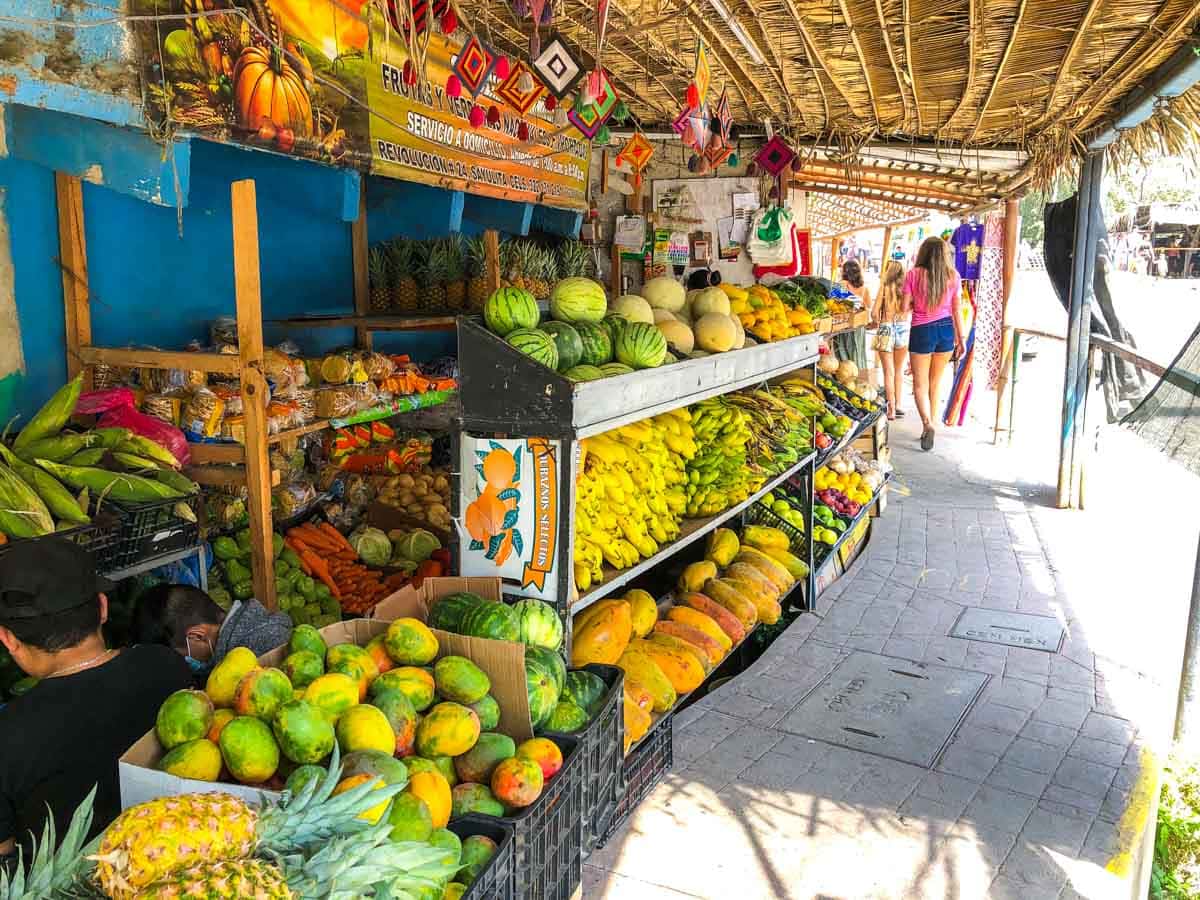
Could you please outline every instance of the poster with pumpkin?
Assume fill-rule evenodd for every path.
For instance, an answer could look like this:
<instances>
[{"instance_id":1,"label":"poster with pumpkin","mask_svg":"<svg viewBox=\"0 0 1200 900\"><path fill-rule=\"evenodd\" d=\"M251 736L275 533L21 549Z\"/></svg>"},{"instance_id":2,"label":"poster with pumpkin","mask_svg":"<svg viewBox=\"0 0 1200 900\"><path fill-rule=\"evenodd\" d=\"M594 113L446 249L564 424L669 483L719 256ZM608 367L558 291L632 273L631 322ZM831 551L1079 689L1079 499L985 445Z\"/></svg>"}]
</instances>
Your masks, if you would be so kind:
<instances>
[{"instance_id":1,"label":"poster with pumpkin","mask_svg":"<svg viewBox=\"0 0 1200 900\"><path fill-rule=\"evenodd\" d=\"M366 104L367 0L134 0L135 13L179 14L179 18L135 23L142 61L144 94L149 114L162 125L211 137L366 170L370 165L369 117Z\"/></svg>"},{"instance_id":2,"label":"poster with pumpkin","mask_svg":"<svg viewBox=\"0 0 1200 900\"><path fill-rule=\"evenodd\" d=\"M506 592L536 597L552 603L556 600L555 566L558 556L558 455L562 444L541 438L519 439L478 438L464 434L461 444L460 518L461 573L465 576L499 576L506 581Z\"/></svg>"}]
</instances>

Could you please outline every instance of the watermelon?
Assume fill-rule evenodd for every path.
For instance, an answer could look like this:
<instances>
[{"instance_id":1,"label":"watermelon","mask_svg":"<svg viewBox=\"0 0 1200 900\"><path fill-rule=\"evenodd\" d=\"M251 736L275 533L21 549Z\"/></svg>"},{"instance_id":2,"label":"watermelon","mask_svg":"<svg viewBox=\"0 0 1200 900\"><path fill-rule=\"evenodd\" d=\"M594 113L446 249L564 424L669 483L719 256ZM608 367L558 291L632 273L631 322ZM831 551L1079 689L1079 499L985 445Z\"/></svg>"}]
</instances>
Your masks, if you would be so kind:
<instances>
[{"instance_id":1,"label":"watermelon","mask_svg":"<svg viewBox=\"0 0 1200 900\"><path fill-rule=\"evenodd\" d=\"M579 333L571 325L564 322L550 321L542 325L541 330L550 335L554 340L558 353L558 370L563 373L579 364L583 354L583 347Z\"/></svg>"},{"instance_id":2,"label":"watermelon","mask_svg":"<svg viewBox=\"0 0 1200 900\"><path fill-rule=\"evenodd\" d=\"M563 374L569 379L576 382L596 380L604 377L603 371L599 368L593 365L581 364L566 370Z\"/></svg>"},{"instance_id":3,"label":"watermelon","mask_svg":"<svg viewBox=\"0 0 1200 900\"><path fill-rule=\"evenodd\" d=\"M564 659L558 652L534 645L526 645L525 656L527 667L530 660L533 659L541 667L550 672L553 678L557 694L561 694L564 687L567 673Z\"/></svg>"},{"instance_id":4,"label":"watermelon","mask_svg":"<svg viewBox=\"0 0 1200 900\"><path fill-rule=\"evenodd\" d=\"M514 348L550 369L558 369L558 353L554 338L542 331L532 328L519 328L507 334L506 341Z\"/></svg>"},{"instance_id":5,"label":"watermelon","mask_svg":"<svg viewBox=\"0 0 1200 900\"><path fill-rule=\"evenodd\" d=\"M618 337L622 330L629 322L625 317L617 313L611 313L604 318L600 324L602 328L606 331L614 348Z\"/></svg>"},{"instance_id":6,"label":"watermelon","mask_svg":"<svg viewBox=\"0 0 1200 900\"><path fill-rule=\"evenodd\" d=\"M485 602L468 611L461 620L459 633L470 636L515 642L520 641L520 625L518 616L514 609L501 602Z\"/></svg>"},{"instance_id":7,"label":"watermelon","mask_svg":"<svg viewBox=\"0 0 1200 900\"><path fill-rule=\"evenodd\" d=\"M633 373L634 369L622 363L612 362L600 366L601 373L606 377L629 374Z\"/></svg>"},{"instance_id":8,"label":"watermelon","mask_svg":"<svg viewBox=\"0 0 1200 900\"><path fill-rule=\"evenodd\" d=\"M628 324L622 329L615 343L615 355L619 362L637 369L653 368L662 364L667 350L666 339L656 326L638 322Z\"/></svg>"},{"instance_id":9,"label":"watermelon","mask_svg":"<svg viewBox=\"0 0 1200 900\"><path fill-rule=\"evenodd\" d=\"M552 317L556 320L569 323L598 322L604 318L607 306L607 301L603 286L591 279L579 277L571 277L559 281L553 288L550 298L550 309Z\"/></svg>"},{"instance_id":10,"label":"watermelon","mask_svg":"<svg viewBox=\"0 0 1200 900\"><path fill-rule=\"evenodd\" d=\"M608 686L603 679L591 672L583 670L572 670L567 673L560 699L572 702L584 710L588 712L589 716L595 714L596 708L605 695Z\"/></svg>"},{"instance_id":11,"label":"watermelon","mask_svg":"<svg viewBox=\"0 0 1200 900\"><path fill-rule=\"evenodd\" d=\"M532 724L535 729L543 725L552 714L560 699L561 688L556 679L556 669L543 655L533 652L541 648L526 647L525 664L528 702ZM547 654L557 656L551 651L543 651Z\"/></svg>"},{"instance_id":12,"label":"watermelon","mask_svg":"<svg viewBox=\"0 0 1200 900\"><path fill-rule=\"evenodd\" d=\"M612 339L603 325L592 323L584 323L574 326L581 339L582 349L581 363L593 366L599 366L612 360L613 346Z\"/></svg>"},{"instance_id":13,"label":"watermelon","mask_svg":"<svg viewBox=\"0 0 1200 900\"><path fill-rule=\"evenodd\" d=\"M576 733L586 728L588 721L588 713L572 702L564 700L558 703L544 724L545 730L564 733Z\"/></svg>"},{"instance_id":14,"label":"watermelon","mask_svg":"<svg viewBox=\"0 0 1200 900\"><path fill-rule=\"evenodd\" d=\"M458 633L465 614L477 606L489 602L482 598L470 592L461 592L446 596L435 604L429 614L427 624L431 628Z\"/></svg>"},{"instance_id":15,"label":"watermelon","mask_svg":"<svg viewBox=\"0 0 1200 900\"><path fill-rule=\"evenodd\" d=\"M524 289L513 287L503 287L492 293L484 305L484 319L489 330L503 338L515 330L523 328L534 328L539 320L539 312L534 296Z\"/></svg>"},{"instance_id":16,"label":"watermelon","mask_svg":"<svg viewBox=\"0 0 1200 900\"><path fill-rule=\"evenodd\" d=\"M526 644L556 650L561 646L563 638L563 626L562 621L555 609L545 602L535 599L521 599L512 606L518 616L520 625L520 640Z\"/></svg>"}]
</instances>

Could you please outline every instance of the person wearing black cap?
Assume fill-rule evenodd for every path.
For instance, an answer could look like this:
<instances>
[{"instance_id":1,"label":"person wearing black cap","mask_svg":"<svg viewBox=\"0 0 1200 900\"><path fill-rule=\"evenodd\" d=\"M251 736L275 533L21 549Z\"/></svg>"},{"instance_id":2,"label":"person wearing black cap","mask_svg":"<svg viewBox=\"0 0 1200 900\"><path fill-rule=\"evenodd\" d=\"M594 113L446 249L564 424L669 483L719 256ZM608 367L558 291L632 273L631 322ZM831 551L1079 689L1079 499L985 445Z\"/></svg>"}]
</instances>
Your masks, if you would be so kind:
<instances>
[{"instance_id":1,"label":"person wearing black cap","mask_svg":"<svg viewBox=\"0 0 1200 900\"><path fill-rule=\"evenodd\" d=\"M74 810L96 784L93 835L108 825L121 811L117 759L154 725L158 708L172 692L192 685L186 661L167 646L106 647L101 628L108 615L108 602L91 554L71 541L50 537L11 545L0 558L0 641L24 673L39 680L34 688L0 709L0 863L33 833L40 835L49 807L59 834L64 834Z\"/></svg>"}]
</instances>

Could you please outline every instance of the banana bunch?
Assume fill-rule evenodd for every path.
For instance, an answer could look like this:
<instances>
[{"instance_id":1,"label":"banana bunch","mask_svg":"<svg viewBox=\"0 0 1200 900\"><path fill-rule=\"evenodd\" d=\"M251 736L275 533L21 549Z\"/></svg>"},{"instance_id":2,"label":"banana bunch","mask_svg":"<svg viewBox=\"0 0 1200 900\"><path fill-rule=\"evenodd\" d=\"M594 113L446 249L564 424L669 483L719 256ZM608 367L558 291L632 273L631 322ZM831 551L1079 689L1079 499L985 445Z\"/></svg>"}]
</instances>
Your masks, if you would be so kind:
<instances>
[{"instance_id":1,"label":"banana bunch","mask_svg":"<svg viewBox=\"0 0 1200 900\"><path fill-rule=\"evenodd\" d=\"M581 442L582 456L576 489L574 576L577 589L584 592L602 577L603 563L621 570L657 553L661 545L679 536L679 522L686 506L686 461L697 453L689 411L677 410L606 432Z\"/></svg>"},{"instance_id":2,"label":"banana bunch","mask_svg":"<svg viewBox=\"0 0 1200 900\"><path fill-rule=\"evenodd\" d=\"M777 475L798 462L802 456L811 450L812 438L808 419L780 397L769 391L757 389L738 392L728 395L727 400L739 408L749 419L750 435L746 450L752 465L767 476Z\"/></svg>"},{"instance_id":3,"label":"banana bunch","mask_svg":"<svg viewBox=\"0 0 1200 900\"><path fill-rule=\"evenodd\" d=\"M823 415L826 411L824 394L820 388L811 382L805 380L798 374L776 384L772 389L772 393L778 396L805 418Z\"/></svg>"},{"instance_id":4,"label":"banana bunch","mask_svg":"<svg viewBox=\"0 0 1200 900\"><path fill-rule=\"evenodd\" d=\"M751 437L749 417L726 397L716 397L704 401L691 407L694 438L699 450L687 465L687 497L686 516L701 517L714 515L745 500L764 480L748 470L746 446Z\"/></svg>"}]
</instances>

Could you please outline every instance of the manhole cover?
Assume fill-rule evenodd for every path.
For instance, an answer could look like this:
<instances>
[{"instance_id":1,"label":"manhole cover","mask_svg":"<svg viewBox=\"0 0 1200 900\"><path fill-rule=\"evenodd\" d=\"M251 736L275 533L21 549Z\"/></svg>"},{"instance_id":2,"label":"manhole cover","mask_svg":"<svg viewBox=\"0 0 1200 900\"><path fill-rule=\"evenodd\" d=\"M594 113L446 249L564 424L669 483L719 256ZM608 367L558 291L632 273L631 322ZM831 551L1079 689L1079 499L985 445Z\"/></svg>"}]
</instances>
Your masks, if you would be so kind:
<instances>
[{"instance_id":1,"label":"manhole cover","mask_svg":"<svg viewBox=\"0 0 1200 900\"><path fill-rule=\"evenodd\" d=\"M796 734L930 768L989 678L986 674L929 665L857 651L845 659L784 718L779 727Z\"/></svg>"},{"instance_id":2,"label":"manhole cover","mask_svg":"<svg viewBox=\"0 0 1200 900\"><path fill-rule=\"evenodd\" d=\"M953 637L1056 653L1061 647L1065 633L1063 625L1054 617L971 607L965 609L956 621L949 634Z\"/></svg>"}]
</instances>

